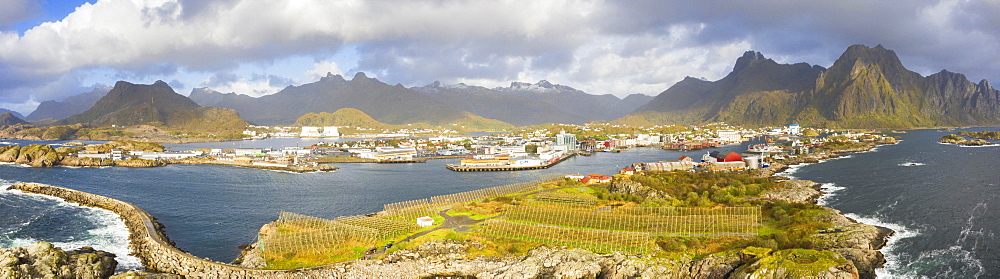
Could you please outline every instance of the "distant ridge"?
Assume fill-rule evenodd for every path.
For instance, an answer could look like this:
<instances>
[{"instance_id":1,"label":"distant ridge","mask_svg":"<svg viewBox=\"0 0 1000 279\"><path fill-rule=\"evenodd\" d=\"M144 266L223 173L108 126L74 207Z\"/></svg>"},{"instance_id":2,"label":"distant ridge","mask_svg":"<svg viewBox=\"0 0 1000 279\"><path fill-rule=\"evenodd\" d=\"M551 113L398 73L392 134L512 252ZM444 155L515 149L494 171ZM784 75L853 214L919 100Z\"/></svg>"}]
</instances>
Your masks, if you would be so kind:
<instances>
[{"instance_id":1,"label":"distant ridge","mask_svg":"<svg viewBox=\"0 0 1000 279\"><path fill-rule=\"evenodd\" d=\"M0 113L8 113L8 112L12 114L12 116L16 117L23 120L25 117L21 114L18 112L10 110L4 108L0 108Z\"/></svg>"},{"instance_id":2,"label":"distant ridge","mask_svg":"<svg viewBox=\"0 0 1000 279\"><path fill-rule=\"evenodd\" d=\"M894 52L879 45L873 47L854 45L846 50L829 69L804 63L792 64L779 64L757 52L749 51L737 60L731 73L718 81L706 81L688 77L667 89L647 104L616 122L633 124L698 123L721 121L737 124L762 125L781 125L792 123L823 127L868 128L904 128L938 126L990 125L1000 124L1000 93L985 80L977 84L970 81L963 75L944 71L925 77L905 68Z\"/></svg>"},{"instance_id":3,"label":"distant ridge","mask_svg":"<svg viewBox=\"0 0 1000 279\"><path fill-rule=\"evenodd\" d=\"M53 120L63 119L83 112L90 108L113 88L112 86L99 86L88 92L68 97L61 101L57 101L51 100L40 103L39 106L24 119L31 121L46 119L55 119Z\"/></svg>"},{"instance_id":4,"label":"distant ridge","mask_svg":"<svg viewBox=\"0 0 1000 279\"><path fill-rule=\"evenodd\" d=\"M442 125L466 121L470 121L470 114L458 108L439 102L434 99L399 85L388 85L376 79L367 77L364 73L358 73L349 81L338 75L329 74L316 82L295 86L289 86L274 94L257 98L233 93L225 94L206 89L194 89L189 97L201 104L235 109L250 122L267 125L286 125L294 123L301 116L307 113L316 113L336 111L345 108L353 108L361 111L380 122L393 125L423 123L434 125Z\"/></svg>"},{"instance_id":5,"label":"distant ridge","mask_svg":"<svg viewBox=\"0 0 1000 279\"><path fill-rule=\"evenodd\" d=\"M618 119L654 98L640 94L632 94L623 99L609 94L603 95L594 95L563 85L552 84L544 79L534 84L513 81L509 87L497 87L492 89L462 84L446 85L437 82L421 87L410 88L421 92L441 102L487 117L518 125L534 125L548 123L559 123L580 124L593 121Z\"/></svg>"},{"instance_id":6,"label":"distant ridge","mask_svg":"<svg viewBox=\"0 0 1000 279\"><path fill-rule=\"evenodd\" d=\"M4 112L0 113L0 126L6 126L22 124L28 124L28 122L18 117L11 112L9 110L8 112Z\"/></svg>"}]
</instances>

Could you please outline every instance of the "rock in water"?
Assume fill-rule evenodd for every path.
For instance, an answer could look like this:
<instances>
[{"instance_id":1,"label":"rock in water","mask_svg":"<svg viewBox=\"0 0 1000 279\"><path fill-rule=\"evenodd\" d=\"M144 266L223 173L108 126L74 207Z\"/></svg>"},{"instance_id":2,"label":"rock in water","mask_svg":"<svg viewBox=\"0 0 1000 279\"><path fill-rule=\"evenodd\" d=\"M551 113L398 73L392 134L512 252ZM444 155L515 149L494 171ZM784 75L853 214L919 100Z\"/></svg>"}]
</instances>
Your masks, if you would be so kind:
<instances>
[{"instance_id":1,"label":"rock in water","mask_svg":"<svg viewBox=\"0 0 1000 279\"><path fill-rule=\"evenodd\" d=\"M83 279L96 278L108 278L113 274L117 264L114 254L102 251L97 251L90 247L85 247L67 252L47 242L39 242L30 246L0 249L0 278L79 278Z\"/></svg>"}]
</instances>

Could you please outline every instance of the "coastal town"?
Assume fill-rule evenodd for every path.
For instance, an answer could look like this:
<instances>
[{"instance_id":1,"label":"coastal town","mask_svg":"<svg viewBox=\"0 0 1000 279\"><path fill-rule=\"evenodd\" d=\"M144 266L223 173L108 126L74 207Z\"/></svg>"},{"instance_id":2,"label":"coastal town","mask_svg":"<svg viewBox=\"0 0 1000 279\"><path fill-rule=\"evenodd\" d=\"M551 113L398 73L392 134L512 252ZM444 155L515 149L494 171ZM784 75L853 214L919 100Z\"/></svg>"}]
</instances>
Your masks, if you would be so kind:
<instances>
[{"instance_id":1,"label":"coastal town","mask_svg":"<svg viewBox=\"0 0 1000 279\"><path fill-rule=\"evenodd\" d=\"M658 240L671 235L703 241L736 241L754 238L752 245L740 251L763 262L790 257L811 257L846 260L828 252L819 253L777 249L798 246L773 234L761 234L762 226L773 226L759 218L786 218L769 211L763 213L758 204L779 201L811 203L821 194L812 183L765 179L789 165L835 157L838 152L861 151L896 140L879 134L855 131L823 131L824 137L806 136L795 126L757 130L689 128L693 131L670 134L619 134L580 139L561 126L559 132L532 131L530 136L504 135L369 139L291 148L244 148L183 151L135 151L126 149L157 149L156 145L129 143L77 147L70 157L103 160L143 160L178 163L191 160L247 162L261 166L307 164L314 159L337 156L373 160L372 163L402 161L415 164L420 157L458 158L460 163L447 168L483 168L487 171L503 168L537 168L560 162L561 156L593 156L598 152L617 157L615 150L624 151L634 148L667 148L673 142L702 142L736 151L713 150L698 158L683 156L671 161L637 162L613 174L577 174L545 178L541 182L523 183L385 205L385 210L373 215L325 219L283 212L277 221L263 226L258 241L249 245L238 266L191 258L173 251L165 234L154 226L147 213L124 205L119 201L52 186L32 184L14 185L22 191L46 194L113 210L126 217L137 246L145 247L139 255L153 271L200 276L228 276L236 273L279 278L318 275L342 276L356 271L380 277L388 272L425 273L400 270L386 260L404 263L434 259L395 259L406 249L433 249L425 245L449 245L428 232L439 231L454 234L464 227L473 231L459 234L485 242L476 248L461 246L470 251L491 251L510 241L516 245L561 244L607 253L673 253L674 249ZM807 209L839 221L820 224L823 231L800 236L833 249L858 249L851 242L884 242L888 233L871 226L863 226L816 207ZM691 174L698 181L743 181L757 188L725 188L699 194L693 184L676 193L646 181L651 178L685 179ZM833 274L870 274L882 258L866 255L847 258L850 266L838 265L827 271ZM614 212L651 211L635 226L615 221L608 225L592 223L613 216L588 212L618 207ZM352 257L363 262L379 262L380 269L350 269L344 273L333 267L354 263ZM665 209L693 211L679 215L700 218L678 223L673 214L655 213ZM793 232L800 226L818 226L810 221L798 221L772 229ZM468 269L483 272L490 262L470 261ZM825 230L851 236L846 240L826 239ZM739 143L756 138L763 142L738 151ZM451 224L458 214L470 214L464 225ZM362 253L339 247L338 243L361 245ZM313 259L311 253L325 253L331 258ZM635 263L601 263L622 268ZM596 238L578 238L584 232L601 236ZM564 256L563 247L546 252ZM730 189L739 196L717 195ZM543 217L542 213L577 217ZM670 207L644 207L666 202ZM525 227L524 220L542 223ZM758 273L766 267L749 267Z\"/></svg>"},{"instance_id":2,"label":"coastal town","mask_svg":"<svg viewBox=\"0 0 1000 279\"><path fill-rule=\"evenodd\" d=\"M166 150L162 145L154 144L137 149L135 144L121 143L101 146L70 142L63 145L77 147L61 149L68 159L64 165L75 166L107 166L115 163L134 162L124 166L160 166L173 163L227 165L244 167L303 172L336 170L336 163L424 163L431 159L461 159L456 163L443 166L452 171L508 171L542 169L551 167L572 156L591 156L595 153L617 153L631 148L648 147L682 151L715 148L733 149L725 152L713 151L698 158L682 157L675 161L641 162L621 171L655 170L660 171L685 170L729 171L750 170L767 167L774 161L809 153L817 147L827 143L839 144L845 142L877 142L883 139L882 135L868 131L837 131L821 129L804 129L795 124L777 128L747 129L718 123L703 126L635 128L612 125L563 125L505 133L476 136L449 135L422 137L413 136L414 130L384 131L377 137L369 138L339 133L341 127L300 127L298 133L289 132L290 127L275 127L255 126L245 131L250 146L257 139L284 137L316 139L316 143L306 146L272 148L268 147L210 148L191 150ZM762 141L746 150L727 148L754 139ZM16 162L18 157L9 154L0 158L7 162ZM606 134L614 130L629 131L634 133ZM256 132L261 130L278 131L274 133ZM353 140L342 141L341 137ZM670 132L648 132L657 130Z\"/></svg>"}]
</instances>

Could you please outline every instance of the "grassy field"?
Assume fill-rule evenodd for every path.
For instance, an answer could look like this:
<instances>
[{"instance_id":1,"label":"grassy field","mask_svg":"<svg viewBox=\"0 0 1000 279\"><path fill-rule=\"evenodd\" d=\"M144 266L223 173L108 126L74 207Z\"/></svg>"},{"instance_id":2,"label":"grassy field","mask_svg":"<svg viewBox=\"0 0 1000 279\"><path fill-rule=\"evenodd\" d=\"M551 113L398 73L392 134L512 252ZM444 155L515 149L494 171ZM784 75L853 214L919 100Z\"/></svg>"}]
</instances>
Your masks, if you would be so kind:
<instances>
[{"instance_id":1,"label":"grassy field","mask_svg":"<svg viewBox=\"0 0 1000 279\"><path fill-rule=\"evenodd\" d=\"M829 227L815 217L824 211L817 205L767 201L756 198L765 191L782 187L770 179L752 178L742 173L715 174L701 173L647 173L631 176L615 176L619 180L631 180L668 194L655 199L611 192L608 185L585 185L575 181L552 177L540 182L515 184L387 205L386 210L372 217L357 217L328 220L301 215L287 214L262 229L260 244L269 268L282 269L315 266L366 257L365 250L391 243L396 245L385 252L414 247L424 242L439 239L470 240L482 244L467 252L469 256L502 256L522 254L541 245L577 247L600 253L613 252L671 257L681 254L705 254L754 246L772 249L811 248L804 236ZM415 217L430 216L435 219L433 228L416 227Z\"/></svg>"}]
</instances>

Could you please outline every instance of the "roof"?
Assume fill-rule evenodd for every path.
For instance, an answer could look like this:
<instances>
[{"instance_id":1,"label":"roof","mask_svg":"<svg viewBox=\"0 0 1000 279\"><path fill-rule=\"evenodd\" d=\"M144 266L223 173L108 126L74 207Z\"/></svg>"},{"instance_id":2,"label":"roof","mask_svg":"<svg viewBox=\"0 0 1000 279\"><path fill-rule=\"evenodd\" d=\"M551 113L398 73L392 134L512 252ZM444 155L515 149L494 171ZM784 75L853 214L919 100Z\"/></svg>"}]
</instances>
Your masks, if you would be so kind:
<instances>
[{"instance_id":1,"label":"roof","mask_svg":"<svg viewBox=\"0 0 1000 279\"><path fill-rule=\"evenodd\" d=\"M741 155L735 152L729 152L731 153L727 154L723 160L725 162L730 162L743 161L743 159Z\"/></svg>"}]
</instances>

